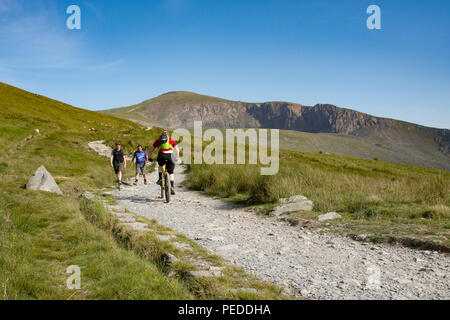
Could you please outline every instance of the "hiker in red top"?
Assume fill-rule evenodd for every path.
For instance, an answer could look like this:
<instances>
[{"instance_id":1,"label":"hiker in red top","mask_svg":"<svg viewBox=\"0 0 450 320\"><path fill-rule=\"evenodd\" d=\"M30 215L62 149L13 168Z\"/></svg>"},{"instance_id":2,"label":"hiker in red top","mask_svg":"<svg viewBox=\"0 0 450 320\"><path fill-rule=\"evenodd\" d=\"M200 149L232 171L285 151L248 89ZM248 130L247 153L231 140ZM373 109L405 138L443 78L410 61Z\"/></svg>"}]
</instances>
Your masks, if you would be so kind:
<instances>
[{"instance_id":1,"label":"hiker in red top","mask_svg":"<svg viewBox=\"0 0 450 320\"><path fill-rule=\"evenodd\" d=\"M169 174L171 186L171 194L175 195L174 186L174 176L175 162L178 162L179 156L179 149L175 141L171 138L169 136L167 131L164 131L163 133L154 143L148 154L149 154L150 158L155 149L158 149L158 156L157 160L159 167L159 178L157 182L160 185L162 181L162 168L166 163L166 169ZM173 153L175 149L175 154Z\"/></svg>"}]
</instances>

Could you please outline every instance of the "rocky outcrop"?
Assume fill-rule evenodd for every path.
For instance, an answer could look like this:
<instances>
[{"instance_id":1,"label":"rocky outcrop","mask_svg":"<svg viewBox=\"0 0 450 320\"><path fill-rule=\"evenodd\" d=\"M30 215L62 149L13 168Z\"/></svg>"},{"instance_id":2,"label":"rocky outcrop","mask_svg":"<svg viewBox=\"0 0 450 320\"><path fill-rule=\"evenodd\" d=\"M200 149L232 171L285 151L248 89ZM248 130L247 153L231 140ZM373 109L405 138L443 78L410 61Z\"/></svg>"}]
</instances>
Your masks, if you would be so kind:
<instances>
[{"instance_id":1,"label":"rocky outcrop","mask_svg":"<svg viewBox=\"0 0 450 320\"><path fill-rule=\"evenodd\" d=\"M341 108L328 104L318 104L312 107L288 102L247 103L238 101L232 101L185 92L171 92L131 107L121 108L124 112L139 114L149 119L160 122L172 127L193 127L194 121L202 121L205 128L273 128L318 133L337 133L350 134L359 129L377 126L388 126L393 120L376 117L349 109Z\"/></svg>"},{"instance_id":2,"label":"rocky outcrop","mask_svg":"<svg viewBox=\"0 0 450 320\"><path fill-rule=\"evenodd\" d=\"M435 142L439 145L439 150L444 153L449 155L450 151L450 130L445 129L441 129L439 130L438 130L436 135L434 138Z\"/></svg>"},{"instance_id":3,"label":"rocky outcrop","mask_svg":"<svg viewBox=\"0 0 450 320\"><path fill-rule=\"evenodd\" d=\"M327 104L319 104L313 107L309 107L300 105L281 102L271 102L267 103L250 105L246 108L250 114L257 119L261 127L270 128L275 128L308 132L315 133L339 133L350 134L355 131L362 128L376 126L386 120L348 109L339 108L335 106Z\"/></svg>"},{"instance_id":4,"label":"rocky outcrop","mask_svg":"<svg viewBox=\"0 0 450 320\"><path fill-rule=\"evenodd\" d=\"M29 180L26 186L26 189L31 190L38 190L50 192L55 193L62 195L62 193L51 174L48 172L44 166L40 166L34 174Z\"/></svg>"}]
</instances>

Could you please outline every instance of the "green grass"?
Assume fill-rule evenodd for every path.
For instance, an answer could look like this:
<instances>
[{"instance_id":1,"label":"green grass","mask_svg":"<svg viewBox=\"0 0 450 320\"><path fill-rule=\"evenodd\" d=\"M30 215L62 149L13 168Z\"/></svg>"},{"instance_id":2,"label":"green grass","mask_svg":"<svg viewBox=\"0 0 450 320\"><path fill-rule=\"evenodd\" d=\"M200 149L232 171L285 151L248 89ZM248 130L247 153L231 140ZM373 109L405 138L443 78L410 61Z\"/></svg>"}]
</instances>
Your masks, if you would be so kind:
<instances>
[{"instance_id":1,"label":"green grass","mask_svg":"<svg viewBox=\"0 0 450 320\"><path fill-rule=\"evenodd\" d=\"M241 202L247 205L264 205L264 213L274 206L280 198L298 194L303 194L315 203L314 213L293 213L289 219L314 221L317 215L335 210L343 215L344 219L330 222L327 228L348 234L367 233L371 238L384 241L404 238L420 240L438 246L450 247L450 202L449 198L450 182L450 172L383 162L357 159L332 155L281 151L280 156L280 172L273 176L261 176L258 166L244 165L191 165L189 169L188 187L208 194ZM324 227L324 225L315 223L316 226Z\"/></svg>"},{"instance_id":2,"label":"green grass","mask_svg":"<svg viewBox=\"0 0 450 320\"><path fill-rule=\"evenodd\" d=\"M136 254L119 246L109 232L103 231L87 221L80 212L78 200L41 192L25 192L15 195L12 200L5 189L1 191L0 198L7 210L1 210L0 218L1 226L1 239L0 258L2 269L0 280L2 287L3 299L175 299L184 298L189 299L194 298L184 285L175 279L167 279L155 265L145 262ZM71 265L78 265L81 269L81 290L70 291L66 286L66 268Z\"/></svg>"}]
</instances>

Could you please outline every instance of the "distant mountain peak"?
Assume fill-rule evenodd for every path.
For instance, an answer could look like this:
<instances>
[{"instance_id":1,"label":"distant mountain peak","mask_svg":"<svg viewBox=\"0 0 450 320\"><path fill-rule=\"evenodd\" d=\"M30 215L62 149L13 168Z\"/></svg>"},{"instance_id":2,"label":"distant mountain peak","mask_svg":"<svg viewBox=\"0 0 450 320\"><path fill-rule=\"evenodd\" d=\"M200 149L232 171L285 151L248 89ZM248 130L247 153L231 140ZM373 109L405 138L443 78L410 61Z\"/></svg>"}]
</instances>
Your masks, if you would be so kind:
<instances>
[{"instance_id":1,"label":"distant mountain peak","mask_svg":"<svg viewBox=\"0 0 450 320\"><path fill-rule=\"evenodd\" d=\"M400 142L405 141L409 143L417 138L417 143L424 140L434 144L435 149L450 156L450 131L446 129L439 129L426 127L397 120L378 117L346 108L341 108L331 104L317 104L313 106L306 106L296 103L281 101L254 103L228 100L186 91L171 91L133 106L109 110L105 113L112 113L116 115L125 114L143 117L172 128L192 128L195 121L202 120L204 128L267 128L291 130L313 133L326 133L351 135L361 137L370 137L379 136L383 139L390 139Z\"/></svg>"}]
</instances>

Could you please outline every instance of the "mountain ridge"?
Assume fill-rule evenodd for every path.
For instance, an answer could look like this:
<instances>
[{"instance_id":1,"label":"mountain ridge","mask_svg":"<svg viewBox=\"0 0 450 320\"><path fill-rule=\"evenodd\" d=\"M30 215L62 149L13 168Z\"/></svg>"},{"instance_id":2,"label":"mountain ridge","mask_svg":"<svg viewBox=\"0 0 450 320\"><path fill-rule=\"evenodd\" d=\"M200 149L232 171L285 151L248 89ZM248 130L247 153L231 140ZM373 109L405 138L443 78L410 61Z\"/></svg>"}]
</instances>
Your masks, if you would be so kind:
<instances>
[{"instance_id":1,"label":"mountain ridge","mask_svg":"<svg viewBox=\"0 0 450 320\"><path fill-rule=\"evenodd\" d=\"M394 119L375 116L347 108L343 108L330 104L317 104L313 106L308 106L296 103L281 101L274 101L257 103L251 102L234 101L186 91L171 91L131 106L105 110L101 112L125 116L128 114L158 122L171 127L193 127L193 121L202 120L204 128L263 128L292 130L311 133L327 133L353 135L364 137L376 135L393 128L405 131L404 136L406 136L408 131L419 131L422 135L430 137L436 143L438 150L446 155L450 155L450 130L443 128L434 128Z\"/></svg>"}]
</instances>

